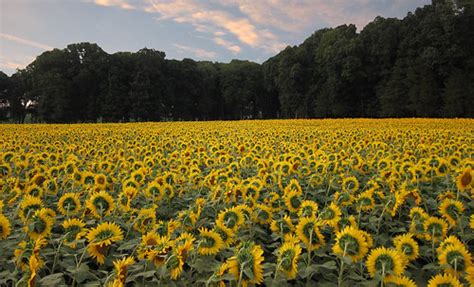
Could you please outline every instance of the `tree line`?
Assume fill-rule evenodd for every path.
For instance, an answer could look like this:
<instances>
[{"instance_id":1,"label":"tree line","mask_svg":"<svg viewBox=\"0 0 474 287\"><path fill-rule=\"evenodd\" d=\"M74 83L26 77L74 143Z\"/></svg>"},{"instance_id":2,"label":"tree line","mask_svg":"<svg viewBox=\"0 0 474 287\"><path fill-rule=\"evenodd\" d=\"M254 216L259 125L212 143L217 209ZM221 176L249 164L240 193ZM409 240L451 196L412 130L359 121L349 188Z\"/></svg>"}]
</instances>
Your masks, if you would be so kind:
<instances>
[{"instance_id":1,"label":"tree line","mask_svg":"<svg viewBox=\"0 0 474 287\"><path fill-rule=\"evenodd\" d=\"M165 59L165 52L144 48L135 53L123 52L108 54L95 44L89 43L70 44L64 49L56 49L42 53L30 65L9 76L0 71L0 120L22 122L29 113L34 121L61 123L102 121L106 122L272 118L387 117L473 117L474 113L474 6L471 1L432 0L432 4L417 9L402 19L378 17L358 33L355 25L344 25L334 28L318 30L299 46L288 47L262 64L239 60L223 63L185 59L181 61Z\"/></svg>"}]
</instances>

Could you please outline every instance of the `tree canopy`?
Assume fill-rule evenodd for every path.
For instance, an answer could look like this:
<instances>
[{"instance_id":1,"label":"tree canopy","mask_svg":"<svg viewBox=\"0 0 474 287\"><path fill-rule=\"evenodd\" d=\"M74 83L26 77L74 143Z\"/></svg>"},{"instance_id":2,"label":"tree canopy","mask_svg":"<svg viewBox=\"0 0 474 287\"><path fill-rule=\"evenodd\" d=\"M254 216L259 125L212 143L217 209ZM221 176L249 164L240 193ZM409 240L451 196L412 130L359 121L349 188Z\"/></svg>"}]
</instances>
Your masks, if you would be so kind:
<instances>
[{"instance_id":1,"label":"tree canopy","mask_svg":"<svg viewBox=\"0 0 474 287\"><path fill-rule=\"evenodd\" d=\"M390 117L474 117L474 69L474 6L471 1L433 0L432 4L419 8L402 19L377 17L359 33L353 24L319 30L298 46L288 47L262 64L247 61L233 60L229 63L222 63L184 59L180 61L166 59L164 52L144 48L135 53L123 52L108 54L96 44L88 43L71 44L64 49L56 49L42 53L30 65L9 76L0 71L0 120L23 122L29 112L35 121L64 123L105 121L109 122L179 120L246 119L257 118Z\"/></svg>"}]
</instances>

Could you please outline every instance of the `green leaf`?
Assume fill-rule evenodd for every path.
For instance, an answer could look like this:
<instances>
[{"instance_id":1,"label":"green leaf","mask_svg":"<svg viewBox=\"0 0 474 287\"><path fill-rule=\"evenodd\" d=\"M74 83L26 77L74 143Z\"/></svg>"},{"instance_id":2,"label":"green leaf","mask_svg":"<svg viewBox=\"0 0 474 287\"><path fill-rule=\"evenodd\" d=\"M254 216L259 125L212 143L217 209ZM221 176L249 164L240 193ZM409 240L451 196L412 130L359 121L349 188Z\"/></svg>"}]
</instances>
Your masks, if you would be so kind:
<instances>
[{"instance_id":1,"label":"green leaf","mask_svg":"<svg viewBox=\"0 0 474 287\"><path fill-rule=\"evenodd\" d=\"M40 286L56 286L60 284L65 284L64 278L64 274L62 273L56 273L44 277L39 280L38 282Z\"/></svg>"}]
</instances>

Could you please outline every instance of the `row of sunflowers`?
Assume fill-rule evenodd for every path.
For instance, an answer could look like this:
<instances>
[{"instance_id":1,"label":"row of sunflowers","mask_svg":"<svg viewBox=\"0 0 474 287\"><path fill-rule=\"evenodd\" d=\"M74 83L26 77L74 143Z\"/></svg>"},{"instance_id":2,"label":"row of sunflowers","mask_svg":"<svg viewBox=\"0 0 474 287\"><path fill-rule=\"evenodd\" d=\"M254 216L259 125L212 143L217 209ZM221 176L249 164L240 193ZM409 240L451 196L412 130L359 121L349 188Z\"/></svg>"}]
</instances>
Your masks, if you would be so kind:
<instances>
[{"instance_id":1,"label":"row of sunflowers","mask_svg":"<svg viewBox=\"0 0 474 287\"><path fill-rule=\"evenodd\" d=\"M356 120L290 120L268 121L108 124L52 125L2 125L0 131L0 286L6 286L287 286L474 286L474 266L471 261L474 248L474 120L396 119L378 120L360 119Z\"/></svg>"}]
</instances>

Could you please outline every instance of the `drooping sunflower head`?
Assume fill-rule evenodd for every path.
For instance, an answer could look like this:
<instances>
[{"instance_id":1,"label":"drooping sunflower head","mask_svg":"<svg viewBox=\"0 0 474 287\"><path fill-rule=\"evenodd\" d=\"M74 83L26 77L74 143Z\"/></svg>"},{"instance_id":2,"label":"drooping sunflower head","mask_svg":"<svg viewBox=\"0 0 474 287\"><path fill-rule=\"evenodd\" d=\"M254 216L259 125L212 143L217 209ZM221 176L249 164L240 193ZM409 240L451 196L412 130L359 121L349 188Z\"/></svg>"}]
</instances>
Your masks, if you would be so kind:
<instances>
[{"instance_id":1,"label":"drooping sunflower head","mask_svg":"<svg viewBox=\"0 0 474 287\"><path fill-rule=\"evenodd\" d=\"M269 206L262 204L256 204L253 210L253 216L254 220L263 225L270 224L272 220L273 214L271 209Z\"/></svg>"},{"instance_id":2,"label":"drooping sunflower head","mask_svg":"<svg viewBox=\"0 0 474 287\"><path fill-rule=\"evenodd\" d=\"M240 225L242 225L244 221L244 217L242 213L239 208L235 207L231 208L229 208L219 213L216 223L218 226L222 226L232 230L236 231Z\"/></svg>"},{"instance_id":3,"label":"drooping sunflower head","mask_svg":"<svg viewBox=\"0 0 474 287\"><path fill-rule=\"evenodd\" d=\"M115 206L113 198L105 191L101 191L99 192L94 194L86 201L86 205L87 207L91 212L94 217L99 218L111 214Z\"/></svg>"},{"instance_id":4,"label":"drooping sunflower head","mask_svg":"<svg viewBox=\"0 0 474 287\"><path fill-rule=\"evenodd\" d=\"M123 240L123 234L121 229L117 224L108 222L104 222L89 231L86 237L89 243L88 248L89 253L94 257L99 264L103 264L105 261L105 257L109 246L115 242Z\"/></svg>"},{"instance_id":5,"label":"drooping sunflower head","mask_svg":"<svg viewBox=\"0 0 474 287\"><path fill-rule=\"evenodd\" d=\"M448 227L447 222L442 219L435 217L429 217L429 218L425 220L424 225L423 223L426 239L430 241L435 241L435 242L443 240L445 238L447 233Z\"/></svg>"},{"instance_id":6,"label":"drooping sunflower head","mask_svg":"<svg viewBox=\"0 0 474 287\"><path fill-rule=\"evenodd\" d=\"M419 246L415 239L413 238L413 234L407 233L409 234L404 234L397 236L393 239L393 241L395 248L399 253L404 255L405 256L407 260L411 261L416 259L419 255Z\"/></svg>"},{"instance_id":7,"label":"drooping sunflower head","mask_svg":"<svg viewBox=\"0 0 474 287\"><path fill-rule=\"evenodd\" d=\"M72 218L74 219L68 219L63 222L62 227L64 228L64 232L65 236L64 244L72 248L76 248L76 244L75 241L79 240L86 235L87 231L85 223L80 219Z\"/></svg>"},{"instance_id":8,"label":"drooping sunflower head","mask_svg":"<svg viewBox=\"0 0 474 287\"><path fill-rule=\"evenodd\" d=\"M462 202L458 200L450 199L445 199L440 203L439 207L439 211L442 216L446 219L451 226L455 226L456 225L458 220L461 216L463 211L464 211L464 206Z\"/></svg>"},{"instance_id":9,"label":"drooping sunflower head","mask_svg":"<svg viewBox=\"0 0 474 287\"><path fill-rule=\"evenodd\" d=\"M80 197L78 193L65 193L65 194L61 196L58 202L58 209L61 214L66 216L73 215L74 215L78 213L81 207Z\"/></svg>"},{"instance_id":10,"label":"drooping sunflower head","mask_svg":"<svg viewBox=\"0 0 474 287\"><path fill-rule=\"evenodd\" d=\"M161 236L153 232L150 232L142 236L142 240L140 244L137 248L138 258L141 259L146 259L152 262L157 266L162 266L165 262L166 258L171 251L173 245L171 241L168 236Z\"/></svg>"},{"instance_id":11,"label":"drooping sunflower head","mask_svg":"<svg viewBox=\"0 0 474 287\"><path fill-rule=\"evenodd\" d=\"M0 213L0 240L6 239L10 234L11 232L10 223L7 217Z\"/></svg>"},{"instance_id":12,"label":"drooping sunflower head","mask_svg":"<svg viewBox=\"0 0 474 287\"><path fill-rule=\"evenodd\" d=\"M460 245L464 244L456 237L457 236L451 235L447 237L439 244L439 246L436 250L438 254L438 257L448 246L455 245Z\"/></svg>"},{"instance_id":13,"label":"drooping sunflower head","mask_svg":"<svg viewBox=\"0 0 474 287\"><path fill-rule=\"evenodd\" d=\"M52 228L54 224L54 220L50 216L47 209L43 208L36 211L33 216L28 219L27 223L29 223L25 226L25 230L30 238L34 239L34 240L40 237L48 237L51 232Z\"/></svg>"},{"instance_id":14,"label":"drooping sunflower head","mask_svg":"<svg viewBox=\"0 0 474 287\"><path fill-rule=\"evenodd\" d=\"M215 231L209 230L205 228L202 228L198 231L200 231L200 239L198 247L198 253L202 255L214 255L218 253L224 246L224 243L220 235Z\"/></svg>"},{"instance_id":15,"label":"drooping sunflower head","mask_svg":"<svg viewBox=\"0 0 474 287\"><path fill-rule=\"evenodd\" d=\"M272 220L271 226L270 226L272 231L276 233L284 236L294 231L294 226L291 219L288 215L286 215L280 219L276 219Z\"/></svg>"},{"instance_id":16,"label":"drooping sunflower head","mask_svg":"<svg viewBox=\"0 0 474 287\"><path fill-rule=\"evenodd\" d=\"M43 204L40 198L35 197L28 195L26 195L23 199L20 205L19 215L22 220L26 220L34 214L35 212L43 207Z\"/></svg>"},{"instance_id":17,"label":"drooping sunflower head","mask_svg":"<svg viewBox=\"0 0 474 287\"><path fill-rule=\"evenodd\" d=\"M357 225L356 218L352 215L351 215L347 217L341 217L341 218L338 222L336 228L337 233L347 227L350 227L357 228L358 224Z\"/></svg>"},{"instance_id":18,"label":"drooping sunflower head","mask_svg":"<svg viewBox=\"0 0 474 287\"><path fill-rule=\"evenodd\" d=\"M364 235L361 231L356 228L352 227L346 227L341 231L336 234L336 241L333 247L333 252L342 256L347 256L351 257L354 262L361 260L368 252L368 245L366 239Z\"/></svg>"},{"instance_id":19,"label":"drooping sunflower head","mask_svg":"<svg viewBox=\"0 0 474 287\"><path fill-rule=\"evenodd\" d=\"M427 287L463 287L463 285L455 276L448 274L439 274L429 279Z\"/></svg>"},{"instance_id":20,"label":"drooping sunflower head","mask_svg":"<svg viewBox=\"0 0 474 287\"><path fill-rule=\"evenodd\" d=\"M463 191L470 188L472 184L473 180L473 175L472 171L470 167L468 167L461 171L461 172L456 179L456 184L457 188L461 191Z\"/></svg>"},{"instance_id":21,"label":"drooping sunflower head","mask_svg":"<svg viewBox=\"0 0 474 287\"><path fill-rule=\"evenodd\" d=\"M298 237L305 245L308 250L313 250L321 248L325 244L325 240L324 236L320 233L320 223L314 218L303 217L305 218L301 218L296 228L296 233Z\"/></svg>"},{"instance_id":22,"label":"drooping sunflower head","mask_svg":"<svg viewBox=\"0 0 474 287\"><path fill-rule=\"evenodd\" d=\"M288 191L290 192L285 193L284 200L286 206L290 212L297 213L298 211L301 206L302 200L301 202L300 194L299 192L295 190Z\"/></svg>"},{"instance_id":23,"label":"drooping sunflower head","mask_svg":"<svg viewBox=\"0 0 474 287\"><path fill-rule=\"evenodd\" d=\"M379 247L371 251L366 261L366 265L370 275L373 278L378 274L385 278L389 274L397 276L401 275L404 272L405 266L402 255L396 250L383 247Z\"/></svg>"},{"instance_id":24,"label":"drooping sunflower head","mask_svg":"<svg viewBox=\"0 0 474 287\"><path fill-rule=\"evenodd\" d=\"M397 276L390 275L386 277L385 278L384 282L386 287L417 287L416 283L411 279L408 277L403 275Z\"/></svg>"},{"instance_id":25,"label":"drooping sunflower head","mask_svg":"<svg viewBox=\"0 0 474 287\"><path fill-rule=\"evenodd\" d=\"M336 192L334 195L334 201L337 205L342 206L347 206L352 204L354 200L354 197L351 193L347 192Z\"/></svg>"},{"instance_id":26,"label":"drooping sunflower head","mask_svg":"<svg viewBox=\"0 0 474 287\"><path fill-rule=\"evenodd\" d=\"M320 218L323 222L323 223L333 227L336 227L338 222L339 221L342 214L341 209L334 203L332 203L324 209L322 211L319 215L319 220Z\"/></svg>"},{"instance_id":27,"label":"drooping sunflower head","mask_svg":"<svg viewBox=\"0 0 474 287\"><path fill-rule=\"evenodd\" d=\"M318 207L317 203L311 200L304 200L301 204L300 208L298 212L298 216L301 217L316 217L316 212L317 214Z\"/></svg>"},{"instance_id":28,"label":"drooping sunflower head","mask_svg":"<svg viewBox=\"0 0 474 287\"><path fill-rule=\"evenodd\" d=\"M249 241L244 241L237 247L234 256L228 260L229 272L238 280L242 274L242 283L246 285L249 284L261 284L263 281L263 269L262 262L264 261L263 252L262 248L258 245L253 242Z\"/></svg>"},{"instance_id":29,"label":"drooping sunflower head","mask_svg":"<svg viewBox=\"0 0 474 287\"><path fill-rule=\"evenodd\" d=\"M128 256L126 257L121 258L123 259L118 259L114 260L113 264L115 269L116 275L116 277L112 285L113 286L125 286L126 281L127 277L128 267L134 264L135 262L134 257L132 256Z\"/></svg>"},{"instance_id":30,"label":"drooping sunflower head","mask_svg":"<svg viewBox=\"0 0 474 287\"><path fill-rule=\"evenodd\" d=\"M357 178L353 176L349 176L351 177L345 177L342 182L342 190L346 192L353 193L357 192L359 188L359 182Z\"/></svg>"},{"instance_id":31,"label":"drooping sunflower head","mask_svg":"<svg viewBox=\"0 0 474 287\"><path fill-rule=\"evenodd\" d=\"M365 211L369 211L373 209L375 206L375 201L371 192L362 192L356 199L356 203L355 203L357 210Z\"/></svg>"},{"instance_id":32,"label":"drooping sunflower head","mask_svg":"<svg viewBox=\"0 0 474 287\"><path fill-rule=\"evenodd\" d=\"M469 252L463 244L456 244L456 243L446 247L439 255L438 258L440 265L445 266L444 271L450 274L460 275L468 269L472 264L472 260L471 256Z\"/></svg>"},{"instance_id":33,"label":"drooping sunflower head","mask_svg":"<svg viewBox=\"0 0 474 287\"><path fill-rule=\"evenodd\" d=\"M156 220L156 210L155 206L150 208L144 208L140 210L138 214L138 218L135 220L134 229L142 233L144 233L150 231L155 228Z\"/></svg>"},{"instance_id":34,"label":"drooping sunflower head","mask_svg":"<svg viewBox=\"0 0 474 287\"><path fill-rule=\"evenodd\" d=\"M31 184L25 191L25 195L29 195L34 197L43 198L44 194L44 190L41 187L41 186L35 184Z\"/></svg>"},{"instance_id":35,"label":"drooping sunflower head","mask_svg":"<svg viewBox=\"0 0 474 287\"><path fill-rule=\"evenodd\" d=\"M283 272L289 280L295 279L298 271L298 265L297 267L299 255L301 254L301 247L297 244L291 242L287 242L282 244L282 245L278 250L278 266L280 266L279 271Z\"/></svg>"}]
</instances>

